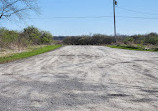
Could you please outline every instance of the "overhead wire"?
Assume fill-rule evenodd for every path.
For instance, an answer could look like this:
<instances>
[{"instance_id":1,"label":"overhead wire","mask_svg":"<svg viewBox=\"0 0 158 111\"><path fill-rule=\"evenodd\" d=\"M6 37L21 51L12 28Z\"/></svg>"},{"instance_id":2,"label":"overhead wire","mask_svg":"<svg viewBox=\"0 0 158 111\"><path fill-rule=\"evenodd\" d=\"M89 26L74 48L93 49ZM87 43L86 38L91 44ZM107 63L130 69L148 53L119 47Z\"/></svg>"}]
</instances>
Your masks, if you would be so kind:
<instances>
[{"instance_id":1,"label":"overhead wire","mask_svg":"<svg viewBox=\"0 0 158 111\"><path fill-rule=\"evenodd\" d=\"M93 19L106 18L111 18L114 16L81 16L83 17L75 16L68 17L64 16L60 16L62 17L58 17L44 18L28 18L31 19ZM136 16L117 16L115 17L122 18L127 18L140 19L158 19L158 17L150 17Z\"/></svg>"},{"instance_id":2,"label":"overhead wire","mask_svg":"<svg viewBox=\"0 0 158 111\"><path fill-rule=\"evenodd\" d=\"M114 17L110 15L111 16L100 15L102 16L59 16L48 18L29 18L32 19L95 19L106 18L110 18ZM151 17L137 16L116 16L116 17L120 18L124 18L139 19L153 19L158 20L158 17ZM158 15L158 14L151 13L139 11L129 9L118 6L117 7L117 8L128 11L141 14L152 15Z\"/></svg>"},{"instance_id":3,"label":"overhead wire","mask_svg":"<svg viewBox=\"0 0 158 111\"><path fill-rule=\"evenodd\" d=\"M141 14L152 15L158 15L158 12L157 14L153 13L151 13L139 11L134 10L125 8L118 6L117 7L117 8L128 11Z\"/></svg>"}]
</instances>

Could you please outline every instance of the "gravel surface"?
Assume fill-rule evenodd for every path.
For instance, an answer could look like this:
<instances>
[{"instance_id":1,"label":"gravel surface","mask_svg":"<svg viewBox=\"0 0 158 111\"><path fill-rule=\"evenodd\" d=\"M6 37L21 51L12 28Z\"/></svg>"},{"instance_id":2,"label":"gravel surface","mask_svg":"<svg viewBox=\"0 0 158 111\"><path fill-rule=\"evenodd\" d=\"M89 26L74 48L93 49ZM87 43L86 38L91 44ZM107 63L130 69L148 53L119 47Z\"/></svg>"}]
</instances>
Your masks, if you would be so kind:
<instances>
[{"instance_id":1,"label":"gravel surface","mask_svg":"<svg viewBox=\"0 0 158 111\"><path fill-rule=\"evenodd\" d=\"M158 111L158 52L131 51L131 50L114 49L106 47L100 46L66 46L57 50L46 53L29 58L5 64L0 64L0 111Z\"/></svg>"}]
</instances>

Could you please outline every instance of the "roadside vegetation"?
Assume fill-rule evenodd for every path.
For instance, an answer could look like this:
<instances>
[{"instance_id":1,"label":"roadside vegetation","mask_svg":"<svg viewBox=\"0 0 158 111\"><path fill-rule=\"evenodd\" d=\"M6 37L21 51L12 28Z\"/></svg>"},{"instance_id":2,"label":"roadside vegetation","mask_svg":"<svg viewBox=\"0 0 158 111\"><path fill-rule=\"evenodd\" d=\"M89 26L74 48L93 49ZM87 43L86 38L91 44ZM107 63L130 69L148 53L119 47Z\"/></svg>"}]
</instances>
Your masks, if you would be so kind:
<instances>
[{"instance_id":1,"label":"roadside vegetation","mask_svg":"<svg viewBox=\"0 0 158 111\"><path fill-rule=\"evenodd\" d=\"M19 53L15 53L8 56L6 56L0 57L0 63L5 63L20 59L21 59L33 56L46 52L57 49L58 48L62 46L63 45L47 45L49 46L45 46L37 48L33 48L30 50L25 52Z\"/></svg>"},{"instance_id":2,"label":"roadside vegetation","mask_svg":"<svg viewBox=\"0 0 158 111\"><path fill-rule=\"evenodd\" d=\"M53 40L53 38L52 34L46 31L39 30L39 29L33 26L28 26L30 27L25 28L21 31L9 30L4 28L0 28L0 63L4 63L15 60L25 58L39 54L55 49L62 46L62 44L67 45L101 45L105 46L105 45L112 48L117 48L133 50L148 51L158 51L158 34L156 33L152 33L144 35L121 36L117 36L117 37L99 34L95 34L91 36L87 35L79 36L70 36L66 37L65 36L63 40Z\"/></svg>"},{"instance_id":3,"label":"roadside vegetation","mask_svg":"<svg viewBox=\"0 0 158 111\"><path fill-rule=\"evenodd\" d=\"M115 44L108 45L111 47L114 48L128 49L131 50L148 51L158 51L158 34L156 33L149 33L151 34L141 35L134 35L130 36L118 37L118 39L117 39Z\"/></svg>"},{"instance_id":4,"label":"roadside vegetation","mask_svg":"<svg viewBox=\"0 0 158 111\"><path fill-rule=\"evenodd\" d=\"M44 31L40 31L39 29L32 26L30 26L24 29L20 32L12 30L8 30L4 28L1 28L0 31L0 50L5 49L22 50L25 48L27 48L29 46L36 45L40 45L45 44L50 45L53 41L53 37L50 32Z\"/></svg>"},{"instance_id":5,"label":"roadside vegetation","mask_svg":"<svg viewBox=\"0 0 158 111\"><path fill-rule=\"evenodd\" d=\"M59 47L61 47L61 45L55 45L56 43L53 39L53 38L52 34L46 31L42 31L35 27L31 26L28 27L24 29L20 32L13 30L9 30L4 28L0 28L0 63L3 63L11 61L28 57L43 53L48 51L53 50Z\"/></svg>"},{"instance_id":6,"label":"roadside vegetation","mask_svg":"<svg viewBox=\"0 0 158 111\"><path fill-rule=\"evenodd\" d=\"M158 48L154 48L148 49L150 48L145 48L137 46L121 45L107 45L108 47L115 48L124 49L131 50L144 51L148 51L157 52L158 50Z\"/></svg>"},{"instance_id":7,"label":"roadside vegetation","mask_svg":"<svg viewBox=\"0 0 158 111\"><path fill-rule=\"evenodd\" d=\"M116 36L118 37L104 35L98 34L97 34L90 36L78 36L68 37L63 40L63 43L69 45L105 45L113 48L117 48L133 50L148 51L158 51L158 34L156 33L151 33L149 34L141 35L123 36Z\"/></svg>"}]
</instances>

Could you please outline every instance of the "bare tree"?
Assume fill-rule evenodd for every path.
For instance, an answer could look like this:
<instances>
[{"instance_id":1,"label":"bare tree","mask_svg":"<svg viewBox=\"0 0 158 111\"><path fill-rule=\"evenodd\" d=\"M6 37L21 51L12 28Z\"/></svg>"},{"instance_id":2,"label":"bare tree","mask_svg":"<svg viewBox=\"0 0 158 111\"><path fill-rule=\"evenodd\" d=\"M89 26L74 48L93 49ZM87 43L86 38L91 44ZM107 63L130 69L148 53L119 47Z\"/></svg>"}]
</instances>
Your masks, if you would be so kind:
<instances>
[{"instance_id":1,"label":"bare tree","mask_svg":"<svg viewBox=\"0 0 158 111\"><path fill-rule=\"evenodd\" d=\"M38 8L37 1L38 0L0 0L0 19L4 18L3 17L8 19L10 17L14 15L14 16L20 18L18 19L23 19L24 15L28 12L31 11L35 11L36 13Z\"/></svg>"}]
</instances>

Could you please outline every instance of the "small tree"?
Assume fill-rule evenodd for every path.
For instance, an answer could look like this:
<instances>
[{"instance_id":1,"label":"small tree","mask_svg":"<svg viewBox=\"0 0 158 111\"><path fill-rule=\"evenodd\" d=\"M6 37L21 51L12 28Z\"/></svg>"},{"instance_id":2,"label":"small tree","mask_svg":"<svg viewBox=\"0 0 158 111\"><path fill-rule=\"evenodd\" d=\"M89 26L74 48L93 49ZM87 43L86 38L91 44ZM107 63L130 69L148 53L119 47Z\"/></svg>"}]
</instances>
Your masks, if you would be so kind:
<instances>
[{"instance_id":1,"label":"small tree","mask_svg":"<svg viewBox=\"0 0 158 111\"><path fill-rule=\"evenodd\" d=\"M28 40L32 42L34 45L38 45L41 44L41 38L40 40L41 33L38 28L37 28L33 26L28 26L30 27L25 28L23 32L23 36Z\"/></svg>"},{"instance_id":2,"label":"small tree","mask_svg":"<svg viewBox=\"0 0 158 111\"><path fill-rule=\"evenodd\" d=\"M22 19L24 15L25 15L27 11L37 11L37 4L36 0L0 0L0 19L4 17L8 18L7 19L13 15L14 15L20 19Z\"/></svg>"},{"instance_id":3,"label":"small tree","mask_svg":"<svg viewBox=\"0 0 158 111\"><path fill-rule=\"evenodd\" d=\"M6 47L4 48L14 48L13 44L17 41L19 35L20 34L16 31L11 30L11 31L4 28L1 28L0 31L0 47L2 48Z\"/></svg>"},{"instance_id":4,"label":"small tree","mask_svg":"<svg viewBox=\"0 0 158 111\"><path fill-rule=\"evenodd\" d=\"M48 32L44 31L42 31L41 34L41 43L44 44L48 44L52 42L53 38L52 34Z\"/></svg>"}]
</instances>

